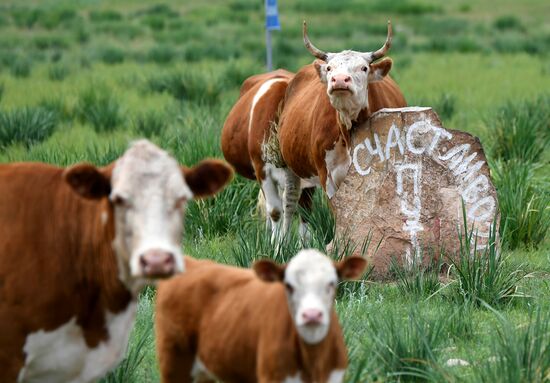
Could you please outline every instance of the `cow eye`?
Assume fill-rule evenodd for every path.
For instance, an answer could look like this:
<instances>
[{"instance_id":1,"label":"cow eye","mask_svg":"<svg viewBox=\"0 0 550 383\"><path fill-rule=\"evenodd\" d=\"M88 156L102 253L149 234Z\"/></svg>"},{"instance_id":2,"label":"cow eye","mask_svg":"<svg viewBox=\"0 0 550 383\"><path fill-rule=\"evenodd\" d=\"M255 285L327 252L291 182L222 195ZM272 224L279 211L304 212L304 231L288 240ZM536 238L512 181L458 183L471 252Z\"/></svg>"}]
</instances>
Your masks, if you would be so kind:
<instances>
[{"instance_id":1,"label":"cow eye","mask_svg":"<svg viewBox=\"0 0 550 383\"><path fill-rule=\"evenodd\" d=\"M289 283L285 283L285 287L287 291L289 294L293 293L294 289Z\"/></svg>"},{"instance_id":2,"label":"cow eye","mask_svg":"<svg viewBox=\"0 0 550 383\"><path fill-rule=\"evenodd\" d=\"M334 290L336 285L336 283L332 281L332 282L329 283L327 287L327 291L330 292Z\"/></svg>"},{"instance_id":3,"label":"cow eye","mask_svg":"<svg viewBox=\"0 0 550 383\"><path fill-rule=\"evenodd\" d=\"M326 69L327 72L330 72L332 68L330 67L332 66L327 66Z\"/></svg>"},{"instance_id":4,"label":"cow eye","mask_svg":"<svg viewBox=\"0 0 550 383\"><path fill-rule=\"evenodd\" d=\"M363 66L361 69L362 71L367 72L368 71L368 67L367 66Z\"/></svg>"},{"instance_id":5,"label":"cow eye","mask_svg":"<svg viewBox=\"0 0 550 383\"><path fill-rule=\"evenodd\" d=\"M118 194L117 195L111 196L110 201L111 199L112 204L118 207L128 207L129 205L129 200L126 198Z\"/></svg>"}]
</instances>

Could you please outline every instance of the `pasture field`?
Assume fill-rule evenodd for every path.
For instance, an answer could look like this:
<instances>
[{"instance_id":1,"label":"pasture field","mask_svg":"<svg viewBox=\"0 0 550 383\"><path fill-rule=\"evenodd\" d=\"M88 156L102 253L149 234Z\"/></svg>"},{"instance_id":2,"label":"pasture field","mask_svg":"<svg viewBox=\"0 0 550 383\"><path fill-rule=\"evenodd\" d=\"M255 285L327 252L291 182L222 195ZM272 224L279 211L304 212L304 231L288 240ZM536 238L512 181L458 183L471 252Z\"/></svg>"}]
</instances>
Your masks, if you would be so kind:
<instances>
[{"instance_id":1,"label":"pasture field","mask_svg":"<svg viewBox=\"0 0 550 383\"><path fill-rule=\"evenodd\" d=\"M468 131L482 139L499 195L502 217L500 231L503 249L500 258L492 247L482 259L470 260L467 244L443 283L435 271L396 269L393 283L365 280L341 284L336 304L351 356L346 382L388 382L393 381L550 382L550 187L550 3L546 0L448 0L279 0L283 31L274 32L274 65L295 71L312 60L301 42L301 19L308 20L310 39L323 50L374 50L383 44L387 18L394 23L393 68L391 72L411 105L433 105L446 127ZM42 161L65 166L81 160L105 165L119 156L134 138L147 137L189 165L205 157L222 157L218 138L226 115L237 97L240 84L247 76L264 71L263 2L259 0L162 1L132 0L107 1L95 0L4 0L0 5L0 162ZM284 262L301 246L296 232L277 252L272 246L255 211L258 186L237 176L229 187L214 199L189 204L184 247L188 255L248 267L255 259L268 256ZM152 287L143 293L126 360L104 382L158 382L152 321L155 295ZM321 247L332 238L333 224L327 204L319 191L313 216L313 240L307 246Z\"/></svg>"}]
</instances>

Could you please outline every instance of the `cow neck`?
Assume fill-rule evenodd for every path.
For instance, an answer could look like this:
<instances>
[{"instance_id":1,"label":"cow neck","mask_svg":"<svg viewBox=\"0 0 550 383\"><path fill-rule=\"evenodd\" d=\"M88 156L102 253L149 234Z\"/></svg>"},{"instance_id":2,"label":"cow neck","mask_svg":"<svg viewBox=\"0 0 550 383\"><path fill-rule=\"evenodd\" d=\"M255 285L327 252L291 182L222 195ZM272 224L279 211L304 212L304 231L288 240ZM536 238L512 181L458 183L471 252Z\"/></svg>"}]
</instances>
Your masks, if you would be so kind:
<instances>
[{"instance_id":1,"label":"cow neck","mask_svg":"<svg viewBox=\"0 0 550 383\"><path fill-rule=\"evenodd\" d=\"M337 332L335 327L337 318L333 314L329 330L325 338L319 343L312 345L305 343L293 325L292 338L293 336L299 363L298 368L305 381L323 381L337 365L339 361L338 357L335 353L334 345L335 341L334 336Z\"/></svg>"},{"instance_id":2,"label":"cow neck","mask_svg":"<svg viewBox=\"0 0 550 383\"><path fill-rule=\"evenodd\" d=\"M75 259L77 285L82 286L84 290L97 290L93 294L99 296L109 312L117 312L124 309L132 298L132 294L120 279L116 255L112 247L115 232L113 210L107 199L103 198L98 201L91 201L76 197L74 201L74 222L69 223L73 230L78 231L71 236L72 255Z\"/></svg>"},{"instance_id":3,"label":"cow neck","mask_svg":"<svg viewBox=\"0 0 550 383\"><path fill-rule=\"evenodd\" d=\"M357 117L353 120L343 117L344 116L340 111L336 110L336 118L339 128L341 134L348 148L350 147L350 140L351 131L364 123L370 116L368 108L364 108L358 113Z\"/></svg>"}]
</instances>

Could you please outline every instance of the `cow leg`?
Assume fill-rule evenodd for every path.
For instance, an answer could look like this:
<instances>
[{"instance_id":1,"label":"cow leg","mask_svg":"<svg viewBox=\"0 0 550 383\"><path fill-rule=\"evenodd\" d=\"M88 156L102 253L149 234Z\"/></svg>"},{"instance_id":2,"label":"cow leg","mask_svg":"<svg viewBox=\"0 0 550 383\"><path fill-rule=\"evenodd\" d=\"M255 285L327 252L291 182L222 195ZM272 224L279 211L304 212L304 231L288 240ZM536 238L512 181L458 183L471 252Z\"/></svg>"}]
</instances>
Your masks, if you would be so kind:
<instances>
[{"instance_id":1,"label":"cow leg","mask_svg":"<svg viewBox=\"0 0 550 383\"><path fill-rule=\"evenodd\" d=\"M277 183L271 175L271 172L266 172L266 176L264 180L261 181L261 187L265 199L266 217L266 226L269 231L270 229L272 234L271 239L274 242L280 231L282 210L283 212L282 201L279 192Z\"/></svg>"},{"instance_id":2,"label":"cow leg","mask_svg":"<svg viewBox=\"0 0 550 383\"><path fill-rule=\"evenodd\" d=\"M311 239L311 233L308 226L309 226L308 217L311 213L313 202L313 196L315 189L314 187L309 187L302 189L299 201L299 205L302 209L302 213L300 216L300 223L299 230L300 236L303 242L306 243Z\"/></svg>"},{"instance_id":3,"label":"cow leg","mask_svg":"<svg viewBox=\"0 0 550 383\"><path fill-rule=\"evenodd\" d=\"M157 314L157 317L155 326L156 330L157 356L162 383L193 383L192 372L196 354L193 350L190 340L175 333L180 330L172 324L169 320L164 320L164 316Z\"/></svg>"},{"instance_id":4,"label":"cow leg","mask_svg":"<svg viewBox=\"0 0 550 383\"><path fill-rule=\"evenodd\" d=\"M284 210L283 233L284 234L288 233L291 227L293 217L296 211L301 189L300 188L300 178L289 169L286 172L284 192L283 193L283 206Z\"/></svg>"}]
</instances>

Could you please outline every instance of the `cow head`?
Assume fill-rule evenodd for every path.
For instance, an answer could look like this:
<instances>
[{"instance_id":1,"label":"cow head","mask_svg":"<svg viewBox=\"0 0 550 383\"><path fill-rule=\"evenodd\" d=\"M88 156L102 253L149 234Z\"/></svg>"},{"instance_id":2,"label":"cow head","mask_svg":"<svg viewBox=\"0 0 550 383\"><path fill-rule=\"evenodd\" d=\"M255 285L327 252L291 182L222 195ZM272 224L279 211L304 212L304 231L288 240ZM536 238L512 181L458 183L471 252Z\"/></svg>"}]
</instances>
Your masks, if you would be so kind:
<instances>
[{"instance_id":1,"label":"cow head","mask_svg":"<svg viewBox=\"0 0 550 383\"><path fill-rule=\"evenodd\" d=\"M368 108L368 83L382 80L388 73L392 66L392 60L388 58L384 60L376 62L375 61L385 56L391 45L392 37L391 24L388 20L388 29L386 42L379 50L371 52L360 52L347 50L337 53L327 53L315 47L311 42L307 34L307 26L304 20L303 27L303 37L305 46L312 55L319 59L313 63L322 82L327 85L327 93L332 105L340 114L349 129L351 125L351 121L356 119L360 111Z\"/></svg>"},{"instance_id":2,"label":"cow head","mask_svg":"<svg viewBox=\"0 0 550 383\"><path fill-rule=\"evenodd\" d=\"M290 312L299 335L307 344L316 344L322 341L328 333L337 283L344 279L355 279L361 276L366 265L366 260L360 257L352 256L335 263L318 251L313 249L301 250L286 266L280 266L269 260L262 260L255 263L253 267L257 275L265 281L281 281L285 284Z\"/></svg>"},{"instance_id":3,"label":"cow head","mask_svg":"<svg viewBox=\"0 0 550 383\"><path fill-rule=\"evenodd\" d=\"M88 164L78 164L67 169L64 174L64 179L77 194L88 199L108 199L108 208L103 213L103 225L109 220L114 223L114 236L113 247L117 255L120 275L123 281L134 286L141 285L149 280L167 277L175 273L184 271L184 266L181 245L184 212L188 200L212 195L222 189L232 176L232 169L218 160L206 160L191 168L183 168L167 153L146 140L141 140L134 143L114 164L104 168L97 168Z\"/></svg>"}]
</instances>

